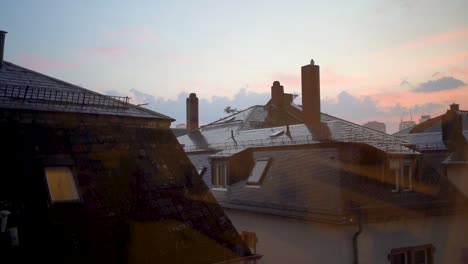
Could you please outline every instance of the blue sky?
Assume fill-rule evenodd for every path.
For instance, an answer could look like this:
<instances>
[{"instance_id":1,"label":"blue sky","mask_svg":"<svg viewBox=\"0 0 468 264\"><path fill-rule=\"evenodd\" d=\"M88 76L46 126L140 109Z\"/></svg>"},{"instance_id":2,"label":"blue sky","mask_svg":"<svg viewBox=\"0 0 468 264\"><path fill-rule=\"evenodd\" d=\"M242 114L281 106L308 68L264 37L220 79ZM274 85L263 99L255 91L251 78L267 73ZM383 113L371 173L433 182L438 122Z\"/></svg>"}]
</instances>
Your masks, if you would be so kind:
<instances>
[{"instance_id":1,"label":"blue sky","mask_svg":"<svg viewBox=\"0 0 468 264\"><path fill-rule=\"evenodd\" d=\"M360 123L375 120L385 121L392 132L403 115L411 110L414 115L429 114L434 116L443 113L452 101L461 104L461 109L468 109L468 22L466 16L468 1L399 0L361 1L121 1L39 1L3 0L0 11L0 29L8 31L5 55L6 60L99 92L130 95L136 103L150 103L149 107L176 118L178 123L184 123L184 95L195 91L205 104L200 106L202 124L223 116L222 109L225 103L238 108L267 103L272 82L278 79L285 87L286 92L300 92L300 67L313 59L321 66L323 111Z\"/></svg>"}]
</instances>

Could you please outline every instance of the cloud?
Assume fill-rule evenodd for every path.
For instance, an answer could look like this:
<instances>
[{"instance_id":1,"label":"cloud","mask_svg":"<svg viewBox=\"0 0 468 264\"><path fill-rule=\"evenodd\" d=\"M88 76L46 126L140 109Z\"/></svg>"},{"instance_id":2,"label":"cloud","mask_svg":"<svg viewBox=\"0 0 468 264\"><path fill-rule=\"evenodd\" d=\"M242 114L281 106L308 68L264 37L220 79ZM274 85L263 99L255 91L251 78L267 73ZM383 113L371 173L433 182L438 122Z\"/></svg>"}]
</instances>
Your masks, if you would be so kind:
<instances>
[{"instance_id":1,"label":"cloud","mask_svg":"<svg viewBox=\"0 0 468 264\"><path fill-rule=\"evenodd\" d=\"M377 121L386 123L387 127L387 132L392 133L396 132L401 119L408 120L417 120L420 115L430 115L434 117L443 113L447 108L450 103L456 102L461 103L468 99L468 97L463 95L463 90L453 94L439 94L428 100L423 100L428 96L410 92L406 92L389 96L391 100L387 102L387 95L377 96L356 96L346 91L342 91L336 98L327 98L321 100L321 111L359 124L363 124L369 121ZM214 96L208 99L199 97L200 125L207 124L226 116L223 110L227 106L243 110L254 105L263 105L267 103L270 98L270 93L261 93L240 89L233 98ZM121 92L109 91L105 94L124 96L130 96L132 104L149 104L145 107L167 115L176 119L175 125L186 122L186 99L189 93L180 93L176 99L166 99L149 94L136 89L130 89L127 94ZM398 99L410 97L411 101L407 102L401 101ZM301 102L301 98L298 98L296 102Z\"/></svg>"},{"instance_id":2,"label":"cloud","mask_svg":"<svg viewBox=\"0 0 468 264\"><path fill-rule=\"evenodd\" d=\"M248 91L245 89L240 89L231 100L229 97L214 96L209 99L199 98L199 104L200 124L206 124L219 119L225 116L224 109L227 105L240 110L245 109L253 105L264 104L270 99L270 93L259 93ZM130 89L128 96L131 97L131 103L136 104L140 104L147 103L149 109L165 114L177 120L173 124L186 123L186 98L188 97L188 93L180 93L175 100L166 99L148 94L137 89ZM107 91L106 94L113 95L126 96L122 92L112 91Z\"/></svg>"},{"instance_id":3,"label":"cloud","mask_svg":"<svg viewBox=\"0 0 468 264\"><path fill-rule=\"evenodd\" d=\"M321 86L333 86L346 85L350 85L350 83L354 83L359 81L363 81L365 79L362 77L342 74L332 69L328 68L320 69L321 73L320 80ZM298 74L293 74L276 73L269 75L270 79L277 80L287 87L294 87L301 88L301 76Z\"/></svg>"},{"instance_id":4,"label":"cloud","mask_svg":"<svg viewBox=\"0 0 468 264\"><path fill-rule=\"evenodd\" d=\"M394 53L400 52L428 47L432 47L438 44L441 44L456 41L463 39L468 38L468 28L464 28L464 29L439 33L437 33L419 38L396 46L387 48L379 51L375 51L370 53L371 57L377 57L392 56L396 54Z\"/></svg>"},{"instance_id":5,"label":"cloud","mask_svg":"<svg viewBox=\"0 0 468 264\"><path fill-rule=\"evenodd\" d=\"M20 65L24 67L39 71L44 71L60 69L69 69L74 68L78 66L78 64L73 62L69 62L59 59L41 56L29 53L21 53L18 57L14 59Z\"/></svg>"},{"instance_id":6,"label":"cloud","mask_svg":"<svg viewBox=\"0 0 468 264\"><path fill-rule=\"evenodd\" d=\"M424 93L429 93L439 91L456 89L466 85L462 80L457 79L453 77L442 77L442 78L435 80L430 80L426 82L420 84L412 91Z\"/></svg>"},{"instance_id":7,"label":"cloud","mask_svg":"<svg viewBox=\"0 0 468 264\"><path fill-rule=\"evenodd\" d=\"M424 37L418 39L414 41L406 43L400 46L402 50L403 49L414 49L423 47L430 46L437 44L442 43L453 41L461 39L468 38L468 28L466 28L461 30L453 31L438 33Z\"/></svg>"},{"instance_id":8,"label":"cloud","mask_svg":"<svg viewBox=\"0 0 468 264\"><path fill-rule=\"evenodd\" d=\"M377 121L386 123L387 127L387 133L395 133L398 129L398 125L401 119L408 120L411 118L410 113L414 116L415 120L419 115L436 115L441 114L444 109L445 104L433 102L423 102L419 101L417 104L413 104L409 106L405 106L397 101L393 101L393 104L388 106L383 106L379 99L369 96L363 96L361 97L355 96L343 90L336 98L322 100L321 106L322 112L330 114L346 120L361 124L371 121Z\"/></svg>"},{"instance_id":9,"label":"cloud","mask_svg":"<svg viewBox=\"0 0 468 264\"><path fill-rule=\"evenodd\" d=\"M127 52L128 49L126 47L120 46L98 46L100 47L96 47L88 49L88 51L96 55L104 56L109 57L117 57L122 55Z\"/></svg>"},{"instance_id":10,"label":"cloud","mask_svg":"<svg viewBox=\"0 0 468 264\"><path fill-rule=\"evenodd\" d=\"M151 43L158 42L160 39L159 35L152 30L146 27L140 26L136 27L127 27L119 29L112 31L105 32L102 36L105 40L112 41L119 41L123 40L131 42L142 43Z\"/></svg>"}]
</instances>

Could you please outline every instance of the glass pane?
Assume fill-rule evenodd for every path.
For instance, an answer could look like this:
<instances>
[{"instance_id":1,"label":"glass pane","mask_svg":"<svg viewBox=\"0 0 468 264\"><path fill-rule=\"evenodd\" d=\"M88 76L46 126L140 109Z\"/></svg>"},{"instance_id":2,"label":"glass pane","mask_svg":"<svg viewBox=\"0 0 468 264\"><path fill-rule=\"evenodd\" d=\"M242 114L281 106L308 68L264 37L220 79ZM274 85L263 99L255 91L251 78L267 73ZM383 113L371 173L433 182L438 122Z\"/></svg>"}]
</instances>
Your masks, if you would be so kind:
<instances>
[{"instance_id":1,"label":"glass pane","mask_svg":"<svg viewBox=\"0 0 468 264\"><path fill-rule=\"evenodd\" d=\"M46 167L45 170L48 187L50 196L53 202L68 201L72 201L79 200L79 196L71 170L67 167Z\"/></svg>"},{"instance_id":2,"label":"glass pane","mask_svg":"<svg viewBox=\"0 0 468 264\"><path fill-rule=\"evenodd\" d=\"M258 184L261 178L264 173L265 169L267 166L269 161L267 160L258 160L260 161L256 161L255 165L248 179L248 182L251 183Z\"/></svg>"}]
</instances>

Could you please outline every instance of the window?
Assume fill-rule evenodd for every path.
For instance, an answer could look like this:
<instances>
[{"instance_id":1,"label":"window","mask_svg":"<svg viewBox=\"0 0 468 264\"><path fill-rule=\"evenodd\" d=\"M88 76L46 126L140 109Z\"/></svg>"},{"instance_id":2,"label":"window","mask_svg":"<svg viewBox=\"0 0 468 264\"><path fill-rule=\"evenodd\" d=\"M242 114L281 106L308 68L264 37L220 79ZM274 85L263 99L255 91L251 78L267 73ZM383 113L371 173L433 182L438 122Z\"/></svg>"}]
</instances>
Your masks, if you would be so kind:
<instances>
[{"instance_id":1,"label":"window","mask_svg":"<svg viewBox=\"0 0 468 264\"><path fill-rule=\"evenodd\" d=\"M221 188L227 188L228 170L227 161L214 161L213 164L212 183L214 187Z\"/></svg>"},{"instance_id":2,"label":"window","mask_svg":"<svg viewBox=\"0 0 468 264\"><path fill-rule=\"evenodd\" d=\"M392 249L390 254L388 255L388 259L391 264L433 264L433 259L434 247L431 245L423 245L421 246Z\"/></svg>"},{"instance_id":3,"label":"window","mask_svg":"<svg viewBox=\"0 0 468 264\"><path fill-rule=\"evenodd\" d=\"M74 178L70 168L66 167L46 167L45 170L46 177L50 198L52 203L63 202L67 202L78 201L80 200L78 192Z\"/></svg>"},{"instance_id":4,"label":"window","mask_svg":"<svg viewBox=\"0 0 468 264\"><path fill-rule=\"evenodd\" d=\"M412 191L412 161L406 160L392 160L389 165L390 169L389 176L390 174L390 178L394 183L394 187L392 190L393 192L406 191Z\"/></svg>"},{"instance_id":5,"label":"window","mask_svg":"<svg viewBox=\"0 0 468 264\"><path fill-rule=\"evenodd\" d=\"M255 232L252 232L242 231L241 236L242 239L247 246L250 250L252 254L256 254L257 249L256 245L257 246L258 239Z\"/></svg>"},{"instance_id":6,"label":"window","mask_svg":"<svg viewBox=\"0 0 468 264\"><path fill-rule=\"evenodd\" d=\"M256 160L255 164L249 177L247 181L248 186L249 185L257 185L261 184L262 181L268 170L270 163L270 159L258 159L260 160Z\"/></svg>"}]
</instances>

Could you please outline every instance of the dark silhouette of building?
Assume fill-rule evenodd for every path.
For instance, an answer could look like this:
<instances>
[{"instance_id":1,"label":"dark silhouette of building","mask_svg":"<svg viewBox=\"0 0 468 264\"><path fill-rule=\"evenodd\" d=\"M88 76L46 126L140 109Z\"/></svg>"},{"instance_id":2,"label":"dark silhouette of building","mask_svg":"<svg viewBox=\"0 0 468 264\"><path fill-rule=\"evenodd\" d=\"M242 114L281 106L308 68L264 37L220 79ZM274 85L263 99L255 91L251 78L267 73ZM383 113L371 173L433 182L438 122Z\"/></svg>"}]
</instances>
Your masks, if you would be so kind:
<instances>
[{"instance_id":1,"label":"dark silhouette of building","mask_svg":"<svg viewBox=\"0 0 468 264\"><path fill-rule=\"evenodd\" d=\"M37 261L48 263L213 263L218 262L241 263L253 259L252 264L259 256L253 256L186 156L169 127L173 119L164 115L129 103L128 98L105 96L60 80L27 69L1 59L0 64L0 162L1 166L0 189L0 206L2 225L0 251L1 263L19 263Z\"/></svg>"}]
</instances>

